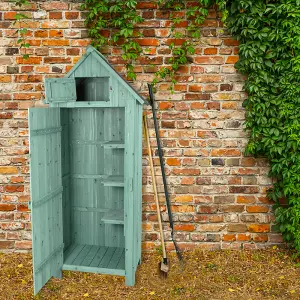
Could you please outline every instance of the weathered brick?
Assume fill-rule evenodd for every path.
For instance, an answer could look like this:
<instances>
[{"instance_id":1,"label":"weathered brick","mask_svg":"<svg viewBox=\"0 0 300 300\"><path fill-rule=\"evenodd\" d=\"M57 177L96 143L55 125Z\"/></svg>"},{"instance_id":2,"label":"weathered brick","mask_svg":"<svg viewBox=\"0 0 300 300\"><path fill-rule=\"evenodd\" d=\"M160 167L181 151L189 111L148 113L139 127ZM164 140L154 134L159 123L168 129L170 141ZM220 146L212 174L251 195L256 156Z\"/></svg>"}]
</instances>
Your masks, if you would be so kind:
<instances>
[{"instance_id":1,"label":"weathered brick","mask_svg":"<svg viewBox=\"0 0 300 300\"><path fill-rule=\"evenodd\" d=\"M229 224L228 227L228 231L231 232L246 232L247 230L247 225L245 224Z\"/></svg>"},{"instance_id":2,"label":"weathered brick","mask_svg":"<svg viewBox=\"0 0 300 300\"><path fill-rule=\"evenodd\" d=\"M270 230L270 225L268 224L250 224L252 225L248 225L248 231L251 232L257 232L255 233L262 232L269 232Z\"/></svg>"},{"instance_id":3,"label":"weathered brick","mask_svg":"<svg viewBox=\"0 0 300 300\"><path fill-rule=\"evenodd\" d=\"M5 241L1 240L3 241L0 240L0 249L13 249L15 246L15 242L13 241Z\"/></svg>"}]
</instances>

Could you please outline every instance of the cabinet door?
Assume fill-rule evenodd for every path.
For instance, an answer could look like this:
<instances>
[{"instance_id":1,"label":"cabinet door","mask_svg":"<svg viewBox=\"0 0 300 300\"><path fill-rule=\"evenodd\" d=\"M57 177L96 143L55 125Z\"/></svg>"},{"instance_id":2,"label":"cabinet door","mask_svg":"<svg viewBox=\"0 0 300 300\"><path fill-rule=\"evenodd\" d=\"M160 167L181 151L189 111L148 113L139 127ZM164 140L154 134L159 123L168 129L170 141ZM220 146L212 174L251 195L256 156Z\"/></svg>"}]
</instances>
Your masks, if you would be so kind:
<instances>
[{"instance_id":1,"label":"cabinet door","mask_svg":"<svg viewBox=\"0 0 300 300\"><path fill-rule=\"evenodd\" d=\"M60 108L34 108L29 110L30 151L30 178L32 222L33 264L34 292L36 295L39 291L52 276L56 277L60 277L63 263L63 236L62 213L62 193L63 189L62 184L61 161L61 133L60 112Z\"/></svg>"},{"instance_id":2,"label":"cabinet door","mask_svg":"<svg viewBox=\"0 0 300 300\"><path fill-rule=\"evenodd\" d=\"M77 100L76 91L76 83L74 78L46 78L45 83L46 103L57 103L73 101L73 102Z\"/></svg>"}]
</instances>

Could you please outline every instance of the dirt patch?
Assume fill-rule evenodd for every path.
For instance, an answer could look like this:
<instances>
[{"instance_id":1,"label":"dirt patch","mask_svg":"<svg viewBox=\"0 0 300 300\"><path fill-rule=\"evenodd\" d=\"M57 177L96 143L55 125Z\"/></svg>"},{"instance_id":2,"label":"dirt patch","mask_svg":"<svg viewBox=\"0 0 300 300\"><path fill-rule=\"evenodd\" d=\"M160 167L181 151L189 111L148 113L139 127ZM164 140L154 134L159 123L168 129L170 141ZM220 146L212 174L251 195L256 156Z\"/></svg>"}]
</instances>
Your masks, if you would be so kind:
<instances>
[{"instance_id":1,"label":"dirt patch","mask_svg":"<svg viewBox=\"0 0 300 300\"><path fill-rule=\"evenodd\" d=\"M35 299L160 299L195 299L199 300L210 299L244 299L248 300L275 299L300 299L300 263L294 260L292 252L276 248L268 250L248 251L218 251L210 252L196 251L184 254L185 265L183 270L175 257L171 256L171 270L167 279L158 278L157 267L160 257L155 253L144 255L142 265L138 267L136 287L124 287L124 277L98 275L89 273L64 271L62 280L52 278ZM0 253L0 299L33 299L32 276L32 266L31 255L18 253L10 254Z\"/></svg>"}]
</instances>

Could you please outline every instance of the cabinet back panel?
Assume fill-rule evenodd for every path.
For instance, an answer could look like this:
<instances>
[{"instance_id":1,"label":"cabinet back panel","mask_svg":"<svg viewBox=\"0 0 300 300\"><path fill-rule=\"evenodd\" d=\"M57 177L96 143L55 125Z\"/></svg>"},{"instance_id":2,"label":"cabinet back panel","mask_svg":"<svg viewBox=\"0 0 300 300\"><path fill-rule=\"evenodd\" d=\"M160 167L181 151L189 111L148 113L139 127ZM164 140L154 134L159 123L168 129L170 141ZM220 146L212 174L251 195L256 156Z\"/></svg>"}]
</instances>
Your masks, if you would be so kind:
<instances>
[{"instance_id":1,"label":"cabinet back panel","mask_svg":"<svg viewBox=\"0 0 300 300\"><path fill-rule=\"evenodd\" d=\"M70 165L69 169L70 179L70 200L71 212L70 225L73 243L80 244L103 246L124 246L124 225L105 224L101 220L105 212L109 209L124 209L124 187L104 186L103 183L104 178L110 175L124 175L124 149L109 147L104 147L105 143L113 141L117 142L124 141L125 115L125 108L81 108L79 109L69 109L68 121L69 125L68 131L69 135L65 142L69 141L69 149Z\"/></svg>"}]
</instances>

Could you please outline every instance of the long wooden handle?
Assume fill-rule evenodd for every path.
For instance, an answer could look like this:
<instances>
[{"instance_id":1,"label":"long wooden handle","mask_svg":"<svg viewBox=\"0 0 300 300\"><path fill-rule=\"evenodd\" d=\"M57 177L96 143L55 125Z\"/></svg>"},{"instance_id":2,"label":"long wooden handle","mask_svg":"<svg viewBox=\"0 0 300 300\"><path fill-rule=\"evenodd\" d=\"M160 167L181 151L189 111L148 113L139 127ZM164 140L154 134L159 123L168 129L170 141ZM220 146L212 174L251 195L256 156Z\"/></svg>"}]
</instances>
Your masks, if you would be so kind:
<instances>
[{"instance_id":1,"label":"long wooden handle","mask_svg":"<svg viewBox=\"0 0 300 300\"><path fill-rule=\"evenodd\" d=\"M161 239L162 248L163 254L163 258L167 258L164 238L162 226L161 215L159 202L158 197L157 188L154 170L152 155L151 149L149 135L148 133L147 118L145 114L143 117L143 122L144 134L146 139L148 151L150 167L151 171L152 181L156 206L157 210L157 214Z\"/></svg>"}]
</instances>

